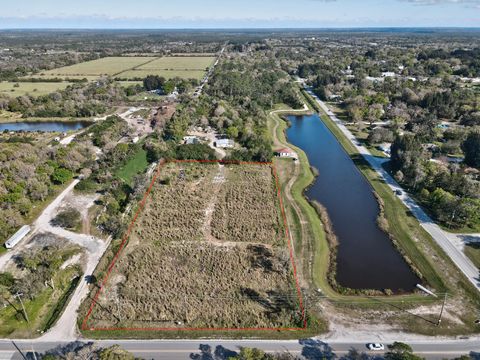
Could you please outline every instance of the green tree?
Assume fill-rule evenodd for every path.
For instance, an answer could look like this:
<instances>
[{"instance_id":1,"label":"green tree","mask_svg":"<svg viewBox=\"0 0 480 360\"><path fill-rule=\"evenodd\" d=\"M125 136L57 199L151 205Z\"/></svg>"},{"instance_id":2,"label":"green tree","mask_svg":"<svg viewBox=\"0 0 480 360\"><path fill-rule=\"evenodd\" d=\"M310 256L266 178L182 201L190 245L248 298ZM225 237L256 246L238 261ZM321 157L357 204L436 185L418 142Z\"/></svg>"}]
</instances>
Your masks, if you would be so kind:
<instances>
[{"instance_id":1,"label":"green tree","mask_svg":"<svg viewBox=\"0 0 480 360\"><path fill-rule=\"evenodd\" d=\"M421 360L424 359L414 354L413 353L413 349L407 344L400 342L395 342L388 346L389 351L385 353L385 360Z\"/></svg>"},{"instance_id":2,"label":"green tree","mask_svg":"<svg viewBox=\"0 0 480 360\"><path fill-rule=\"evenodd\" d=\"M3 272L5 273L0 273L0 286L3 286L9 288L15 283L15 279L12 274L8 272Z\"/></svg>"},{"instance_id":3,"label":"green tree","mask_svg":"<svg viewBox=\"0 0 480 360\"><path fill-rule=\"evenodd\" d=\"M163 89L166 94L169 94L173 92L175 88L175 84L172 80L168 80L168 81L164 83L163 88Z\"/></svg>"},{"instance_id":4,"label":"green tree","mask_svg":"<svg viewBox=\"0 0 480 360\"><path fill-rule=\"evenodd\" d=\"M53 173L51 176L52 181L57 184L63 184L71 179L72 179L73 175L72 171L69 170L64 168L57 168Z\"/></svg>"},{"instance_id":5,"label":"green tree","mask_svg":"<svg viewBox=\"0 0 480 360\"><path fill-rule=\"evenodd\" d=\"M234 126L227 127L226 134L229 138L234 139L238 137L239 132L238 128Z\"/></svg>"},{"instance_id":6,"label":"green tree","mask_svg":"<svg viewBox=\"0 0 480 360\"><path fill-rule=\"evenodd\" d=\"M480 168L480 131L472 131L468 136L462 144L462 149L465 155L465 163L470 166Z\"/></svg>"},{"instance_id":7,"label":"green tree","mask_svg":"<svg viewBox=\"0 0 480 360\"><path fill-rule=\"evenodd\" d=\"M230 360L269 360L273 359L273 357L268 355L262 350L255 348L249 348L243 347L245 348L241 348L240 353L234 357L231 357Z\"/></svg>"},{"instance_id":8,"label":"green tree","mask_svg":"<svg viewBox=\"0 0 480 360\"><path fill-rule=\"evenodd\" d=\"M120 348L120 346L116 345L115 345L108 348L100 350L98 356L99 356L99 360L134 360L135 358L132 354L125 350Z\"/></svg>"},{"instance_id":9,"label":"green tree","mask_svg":"<svg viewBox=\"0 0 480 360\"><path fill-rule=\"evenodd\" d=\"M148 75L143 81L143 85L144 87L147 91L161 89L165 83L165 78L155 75Z\"/></svg>"}]
</instances>

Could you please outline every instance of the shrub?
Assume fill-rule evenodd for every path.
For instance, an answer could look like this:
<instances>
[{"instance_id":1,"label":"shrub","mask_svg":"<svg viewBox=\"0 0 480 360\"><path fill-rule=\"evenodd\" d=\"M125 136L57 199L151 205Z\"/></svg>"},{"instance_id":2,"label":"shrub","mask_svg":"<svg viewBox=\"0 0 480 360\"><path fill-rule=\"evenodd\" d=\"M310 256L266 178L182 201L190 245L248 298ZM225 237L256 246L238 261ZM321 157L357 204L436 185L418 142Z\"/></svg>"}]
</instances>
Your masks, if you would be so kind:
<instances>
[{"instance_id":1,"label":"shrub","mask_svg":"<svg viewBox=\"0 0 480 360\"><path fill-rule=\"evenodd\" d=\"M57 184L63 184L73 178L73 172L65 168L56 168L51 176L52 181Z\"/></svg>"},{"instance_id":2,"label":"shrub","mask_svg":"<svg viewBox=\"0 0 480 360\"><path fill-rule=\"evenodd\" d=\"M62 227L66 229L75 229L78 225L80 221L81 215L79 211L75 209L71 208L67 208L69 209L64 210L57 214L57 215L51 222L52 225Z\"/></svg>"}]
</instances>

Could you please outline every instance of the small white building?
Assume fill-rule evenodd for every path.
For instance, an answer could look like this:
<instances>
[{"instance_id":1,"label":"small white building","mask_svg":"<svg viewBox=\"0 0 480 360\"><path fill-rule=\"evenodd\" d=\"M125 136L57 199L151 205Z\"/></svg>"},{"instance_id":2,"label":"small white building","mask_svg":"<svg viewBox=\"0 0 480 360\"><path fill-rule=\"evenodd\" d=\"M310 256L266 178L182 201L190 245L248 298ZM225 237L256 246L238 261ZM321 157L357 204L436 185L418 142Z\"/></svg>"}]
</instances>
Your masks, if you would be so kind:
<instances>
[{"instance_id":1,"label":"small white building","mask_svg":"<svg viewBox=\"0 0 480 360\"><path fill-rule=\"evenodd\" d=\"M29 233L31 229L29 225L24 225L13 235L6 241L4 245L7 249L11 249L12 248L17 244Z\"/></svg>"},{"instance_id":2,"label":"small white building","mask_svg":"<svg viewBox=\"0 0 480 360\"><path fill-rule=\"evenodd\" d=\"M215 141L215 147L222 148L233 148L234 146L234 141L229 139L219 139Z\"/></svg>"},{"instance_id":3,"label":"small white building","mask_svg":"<svg viewBox=\"0 0 480 360\"><path fill-rule=\"evenodd\" d=\"M382 72L382 77L394 77L396 76L395 72L388 71L386 72Z\"/></svg>"},{"instance_id":4,"label":"small white building","mask_svg":"<svg viewBox=\"0 0 480 360\"><path fill-rule=\"evenodd\" d=\"M290 158L295 158L296 156L296 155L293 151L288 148L283 148L281 149L276 151L276 153L279 157Z\"/></svg>"},{"instance_id":5,"label":"small white building","mask_svg":"<svg viewBox=\"0 0 480 360\"><path fill-rule=\"evenodd\" d=\"M184 144L189 145L193 144L197 144L200 143L199 139L195 136L185 136L183 139Z\"/></svg>"}]
</instances>

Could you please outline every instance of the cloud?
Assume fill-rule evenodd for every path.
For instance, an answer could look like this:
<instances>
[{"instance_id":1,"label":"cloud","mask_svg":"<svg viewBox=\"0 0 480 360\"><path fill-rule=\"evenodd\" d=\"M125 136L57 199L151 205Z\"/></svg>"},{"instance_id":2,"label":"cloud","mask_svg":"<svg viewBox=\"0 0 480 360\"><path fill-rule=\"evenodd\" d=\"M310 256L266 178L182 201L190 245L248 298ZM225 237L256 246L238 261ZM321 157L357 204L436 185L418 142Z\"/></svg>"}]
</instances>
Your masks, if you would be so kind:
<instances>
[{"instance_id":1,"label":"cloud","mask_svg":"<svg viewBox=\"0 0 480 360\"><path fill-rule=\"evenodd\" d=\"M470 7L479 8L480 8L480 0L397 0L397 1L410 3L418 5L432 5L453 4L466 5ZM309 1L322 2L340 2L343 0L311 0Z\"/></svg>"},{"instance_id":2,"label":"cloud","mask_svg":"<svg viewBox=\"0 0 480 360\"><path fill-rule=\"evenodd\" d=\"M471 5L480 6L480 0L400 0L398 1L406 2L418 5L433 5L452 4Z\"/></svg>"}]
</instances>

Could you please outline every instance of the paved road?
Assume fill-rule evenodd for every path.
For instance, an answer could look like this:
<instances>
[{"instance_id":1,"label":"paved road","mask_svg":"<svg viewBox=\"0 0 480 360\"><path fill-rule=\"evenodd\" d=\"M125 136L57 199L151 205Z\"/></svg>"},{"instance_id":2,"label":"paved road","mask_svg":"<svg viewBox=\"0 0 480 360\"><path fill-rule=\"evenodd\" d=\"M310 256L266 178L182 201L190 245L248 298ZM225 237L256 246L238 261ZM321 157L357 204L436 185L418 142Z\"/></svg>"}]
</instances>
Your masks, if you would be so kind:
<instances>
[{"instance_id":1,"label":"paved road","mask_svg":"<svg viewBox=\"0 0 480 360\"><path fill-rule=\"evenodd\" d=\"M362 351L366 351L365 342L334 342L326 343L319 339L307 339L305 340L276 341L266 340L142 340L100 341L96 342L97 346L106 347L116 344L142 358L171 360L180 359L195 359L194 355L209 354L224 354L223 360L234 352L238 352L241 347L255 347L271 353L287 351L295 355L306 355L308 359L314 359L329 358L327 354L334 354L338 356L346 354L352 347ZM415 352L429 359L453 358L462 354L475 353L480 351L480 340L460 340L453 340L416 342L410 343ZM28 341L0 341L0 359L22 359L21 353L14 347L16 346L23 352L27 353L32 352L32 347L38 354L67 344L60 342L45 342L32 344ZM223 359L219 355L216 359ZM85 339L84 343L91 342Z\"/></svg>"},{"instance_id":2,"label":"paved road","mask_svg":"<svg viewBox=\"0 0 480 360\"><path fill-rule=\"evenodd\" d=\"M382 164L385 160L380 159L373 156L366 147L362 146L355 137L332 112L312 91L307 89L307 92L314 97L320 106L330 118L350 141L355 146L357 150L369 163L385 181L393 191L399 190L403 194L398 196L406 206L419 221L421 226L430 234L435 241L446 253L474 286L480 291L479 270L466 255L462 252L462 245L456 240L458 236L446 232L437 225L411 197L407 195L397 182L383 169Z\"/></svg>"}]
</instances>

